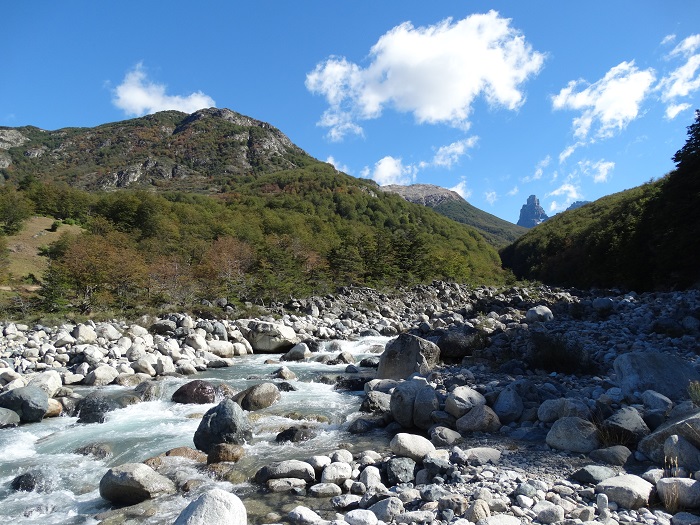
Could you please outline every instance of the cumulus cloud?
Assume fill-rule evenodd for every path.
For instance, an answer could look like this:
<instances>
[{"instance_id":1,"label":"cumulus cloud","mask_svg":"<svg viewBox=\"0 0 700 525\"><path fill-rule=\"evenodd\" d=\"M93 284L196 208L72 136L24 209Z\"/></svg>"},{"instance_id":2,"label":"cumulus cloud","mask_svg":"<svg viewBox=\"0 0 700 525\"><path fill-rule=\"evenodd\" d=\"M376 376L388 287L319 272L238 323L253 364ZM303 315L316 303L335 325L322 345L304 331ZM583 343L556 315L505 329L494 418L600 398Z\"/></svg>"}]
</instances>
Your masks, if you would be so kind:
<instances>
[{"instance_id":1,"label":"cumulus cloud","mask_svg":"<svg viewBox=\"0 0 700 525\"><path fill-rule=\"evenodd\" d=\"M121 84L115 88L112 102L115 106L131 116L140 116L166 110L178 110L189 114L200 109L215 106L215 101L210 97L199 91L186 96L170 95L166 93L166 85L153 82L148 79L143 63L138 63L133 69L127 72Z\"/></svg>"},{"instance_id":2,"label":"cumulus cloud","mask_svg":"<svg viewBox=\"0 0 700 525\"><path fill-rule=\"evenodd\" d=\"M440 147L434 157L432 163L435 166L450 168L459 161L459 159L467 153L467 150L474 147L478 141L478 137L473 136L466 139L455 142L445 146Z\"/></svg>"},{"instance_id":3,"label":"cumulus cloud","mask_svg":"<svg viewBox=\"0 0 700 525\"><path fill-rule=\"evenodd\" d=\"M534 50L521 33L510 25L510 19L502 18L495 10L484 14L475 14L455 22L450 18L431 26L415 27L408 21L383 34L369 52L369 64L364 68L342 57L332 56L317 65L306 77L305 85L310 92L324 97L329 105L317 125L329 128L328 137L332 140L342 140L345 136L363 133L359 121L378 118L386 107L413 114L418 123L445 123L461 129L468 129L473 102L479 97L484 97L490 106L516 110L526 100L521 86L530 77L537 74L543 66L545 55Z\"/></svg>"},{"instance_id":4,"label":"cumulus cloud","mask_svg":"<svg viewBox=\"0 0 700 525\"><path fill-rule=\"evenodd\" d=\"M565 109L580 111L580 115L573 120L574 134L580 140L587 139L609 138L622 129L639 116L641 105L650 92L656 76L652 68L641 70L632 62L623 62L609 70L602 79L588 85L584 80L572 81L556 95L552 97L553 108L557 110Z\"/></svg>"},{"instance_id":5,"label":"cumulus cloud","mask_svg":"<svg viewBox=\"0 0 700 525\"><path fill-rule=\"evenodd\" d=\"M692 107L690 103L677 101L678 99L686 98L700 89L700 33L688 37L681 41L667 56L668 60L681 59L683 63L660 81L658 87L661 92L661 100L667 104L665 115L667 119L672 120L680 113Z\"/></svg>"},{"instance_id":6,"label":"cumulus cloud","mask_svg":"<svg viewBox=\"0 0 700 525\"><path fill-rule=\"evenodd\" d=\"M587 160L579 161L579 168L582 174L593 178L594 183L602 183L607 182L610 174L615 166L615 162L601 160L594 162Z\"/></svg>"},{"instance_id":7,"label":"cumulus cloud","mask_svg":"<svg viewBox=\"0 0 700 525\"><path fill-rule=\"evenodd\" d=\"M462 177L459 183L449 189L457 193L466 200L472 196L472 190L467 187L467 182L465 177Z\"/></svg>"},{"instance_id":8,"label":"cumulus cloud","mask_svg":"<svg viewBox=\"0 0 700 525\"><path fill-rule=\"evenodd\" d=\"M498 200L498 196L496 192L494 191L484 192L484 196L487 202L491 205L492 205Z\"/></svg>"},{"instance_id":9,"label":"cumulus cloud","mask_svg":"<svg viewBox=\"0 0 700 525\"><path fill-rule=\"evenodd\" d=\"M397 158L390 156L385 156L377 162L371 170L366 167L361 174L365 177L371 178L381 186L394 184L403 185L411 184L415 179L417 168L413 165L404 165L401 158Z\"/></svg>"}]
</instances>

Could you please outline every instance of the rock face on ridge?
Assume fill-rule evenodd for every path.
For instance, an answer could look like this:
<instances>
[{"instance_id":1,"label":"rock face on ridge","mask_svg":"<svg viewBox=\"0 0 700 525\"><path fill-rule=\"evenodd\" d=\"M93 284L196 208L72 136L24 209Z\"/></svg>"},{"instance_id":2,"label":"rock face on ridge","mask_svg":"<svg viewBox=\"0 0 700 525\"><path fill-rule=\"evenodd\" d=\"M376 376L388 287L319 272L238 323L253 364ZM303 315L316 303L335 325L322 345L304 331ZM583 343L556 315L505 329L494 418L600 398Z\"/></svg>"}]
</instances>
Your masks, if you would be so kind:
<instances>
[{"instance_id":1,"label":"rock face on ridge","mask_svg":"<svg viewBox=\"0 0 700 525\"><path fill-rule=\"evenodd\" d=\"M388 185L380 187L384 192L395 193L410 202L430 207L434 207L447 201L459 201L464 200L459 194L451 190L437 186L428 184L414 184L409 186L395 185Z\"/></svg>"},{"instance_id":2,"label":"rock face on ridge","mask_svg":"<svg viewBox=\"0 0 700 525\"><path fill-rule=\"evenodd\" d=\"M528 228L531 228L545 221L549 218L541 206L538 198L534 195L530 195L527 200L526 204L521 207L519 219L517 225Z\"/></svg>"}]
</instances>

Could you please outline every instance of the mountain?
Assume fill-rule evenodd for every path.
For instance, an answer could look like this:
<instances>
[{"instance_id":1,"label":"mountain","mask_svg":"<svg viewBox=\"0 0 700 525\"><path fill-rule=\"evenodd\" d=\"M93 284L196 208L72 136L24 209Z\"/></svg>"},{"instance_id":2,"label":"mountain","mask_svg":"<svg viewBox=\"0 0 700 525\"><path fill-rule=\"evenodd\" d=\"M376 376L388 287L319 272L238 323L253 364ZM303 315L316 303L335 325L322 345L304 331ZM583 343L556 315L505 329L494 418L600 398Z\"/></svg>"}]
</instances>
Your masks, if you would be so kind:
<instances>
[{"instance_id":1,"label":"mountain","mask_svg":"<svg viewBox=\"0 0 700 525\"><path fill-rule=\"evenodd\" d=\"M547 220L549 218L541 206L538 198L534 195L530 195L527 200L526 204L523 205L520 211L519 219L516 225L526 228L532 228Z\"/></svg>"},{"instance_id":2,"label":"mountain","mask_svg":"<svg viewBox=\"0 0 700 525\"><path fill-rule=\"evenodd\" d=\"M41 304L49 310L78 309L83 311L197 304L203 299L222 298L235 304L290 300L292 296L325 295L344 285L388 287L441 280L478 284L502 284L509 275L501 267L498 253L476 229L455 222L430 209L385 192L373 181L351 177L306 154L274 126L225 109L205 109L189 115L171 111L90 128L67 128L49 132L32 126L0 129L0 233L17 233L31 213L53 218L52 232L62 224L79 225L84 233L67 235L41 250L51 260L44 275L4 275L7 281L38 280L41 286L39 298L29 298L17 304ZM0 235L0 249L8 242ZM0 256L0 279L4 262Z\"/></svg>"},{"instance_id":3,"label":"mountain","mask_svg":"<svg viewBox=\"0 0 700 525\"><path fill-rule=\"evenodd\" d=\"M511 243L524 234L527 230L479 209L470 204L455 192L438 186L426 184L416 184L408 186L394 185L381 186L382 191L398 194L407 201L427 206L453 220L476 228L492 246L502 247Z\"/></svg>"},{"instance_id":4,"label":"mountain","mask_svg":"<svg viewBox=\"0 0 700 525\"><path fill-rule=\"evenodd\" d=\"M106 124L92 128L65 128L51 132L30 126L0 129L0 162L5 177L16 180L29 176L42 180L63 181L72 186L90 190L105 190L119 188L153 188L202 192L221 191L234 177L252 173L266 173L302 167L312 159L279 130L268 124L226 109L208 108L189 114L173 111L164 111L136 119Z\"/></svg>"}]
</instances>

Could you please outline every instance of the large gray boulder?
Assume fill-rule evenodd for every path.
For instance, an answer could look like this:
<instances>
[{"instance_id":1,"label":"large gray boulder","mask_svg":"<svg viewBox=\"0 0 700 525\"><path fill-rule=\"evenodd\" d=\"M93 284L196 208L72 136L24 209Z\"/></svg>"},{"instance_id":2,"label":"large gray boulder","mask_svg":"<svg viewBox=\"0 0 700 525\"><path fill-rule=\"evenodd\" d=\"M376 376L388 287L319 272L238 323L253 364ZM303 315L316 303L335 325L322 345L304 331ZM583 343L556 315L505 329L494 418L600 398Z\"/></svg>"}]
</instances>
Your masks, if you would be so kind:
<instances>
[{"instance_id":1,"label":"large gray boulder","mask_svg":"<svg viewBox=\"0 0 700 525\"><path fill-rule=\"evenodd\" d=\"M445 411L456 418L460 418L476 406L486 404L486 399L481 393L468 386L459 386L449 393L445 402Z\"/></svg>"},{"instance_id":2,"label":"large gray boulder","mask_svg":"<svg viewBox=\"0 0 700 525\"><path fill-rule=\"evenodd\" d=\"M205 493L189 504L180 514L173 525L216 525L220 524L233 525L247 525L247 512L245 507L239 497L229 492L216 488Z\"/></svg>"},{"instance_id":3,"label":"large gray boulder","mask_svg":"<svg viewBox=\"0 0 700 525\"><path fill-rule=\"evenodd\" d=\"M100 495L112 503L130 505L171 493L175 493L177 489L172 481L156 472L150 467L142 463L129 463L109 469L100 481L99 488Z\"/></svg>"},{"instance_id":4,"label":"large gray boulder","mask_svg":"<svg viewBox=\"0 0 700 525\"><path fill-rule=\"evenodd\" d=\"M396 386L391 394L390 401L390 408L391 414L395 421L405 428L410 428L414 426L413 416L416 397L419 391L423 388L424 384L418 381L409 380L400 383Z\"/></svg>"},{"instance_id":5,"label":"large gray boulder","mask_svg":"<svg viewBox=\"0 0 700 525\"><path fill-rule=\"evenodd\" d=\"M418 435L406 433L399 433L394 436L390 443L390 447L393 453L398 456L408 457L417 462L421 462L425 455L436 450L434 445L427 439Z\"/></svg>"},{"instance_id":6,"label":"large gray boulder","mask_svg":"<svg viewBox=\"0 0 700 525\"><path fill-rule=\"evenodd\" d=\"M463 416L456 420L456 430L462 434L473 432L485 432L489 433L498 431L502 425L496 413L491 408L486 405L477 405L471 409Z\"/></svg>"},{"instance_id":7,"label":"large gray boulder","mask_svg":"<svg viewBox=\"0 0 700 525\"><path fill-rule=\"evenodd\" d=\"M637 410L632 407L622 407L603 422L602 431L609 436L616 442L631 446L635 446L644 437L650 433L650 430Z\"/></svg>"},{"instance_id":8,"label":"large gray boulder","mask_svg":"<svg viewBox=\"0 0 700 525\"><path fill-rule=\"evenodd\" d=\"M269 407L280 399L281 395L277 386L273 383L269 382L265 382L250 387L234 396L233 400L238 403L245 410L254 411Z\"/></svg>"},{"instance_id":9,"label":"large gray boulder","mask_svg":"<svg viewBox=\"0 0 700 525\"><path fill-rule=\"evenodd\" d=\"M14 411L19 416L22 423L28 423L41 421L48 410L49 406L47 393L41 388L37 386L27 386L14 389L0 394L0 408L5 408Z\"/></svg>"},{"instance_id":10,"label":"large gray boulder","mask_svg":"<svg viewBox=\"0 0 700 525\"><path fill-rule=\"evenodd\" d=\"M46 392L48 397L53 397L62 385L62 380L58 371L54 370L43 372L31 378L27 386L37 386Z\"/></svg>"},{"instance_id":11,"label":"large gray boulder","mask_svg":"<svg viewBox=\"0 0 700 525\"><path fill-rule=\"evenodd\" d=\"M613 501L625 509L636 509L642 507L647 507L654 487L655 486L638 476L630 474L624 474L622 475L609 478L597 484L595 489L597 493L602 493L606 495L610 501Z\"/></svg>"},{"instance_id":12,"label":"large gray boulder","mask_svg":"<svg viewBox=\"0 0 700 525\"><path fill-rule=\"evenodd\" d=\"M193 438L195 446L198 450L208 453L215 444L224 443L243 444L252 437L252 427L242 408L236 403L230 399L225 399L205 413Z\"/></svg>"},{"instance_id":13,"label":"large gray boulder","mask_svg":"<svg viewBox=\"0 0 700 525\"><path fill-rule=\"evenodd\" d=\"M677 356L660 352L633 352L618 356L614 362L614 369L618 379L618 385L626 397L631 397L636 392L641 393L650 389L660 393L675 401L683 400L688 398L687 388L690 381L700 381L700 374L691 363Z\"/></svg>"},{"instance_id":14,"label":"large gray boulder","mask_svg":"<svg viewBox=\"0 0 700 525\"><path fill-rule=\"evenodd\" d=\"M110 384L119 376L119 372L114 368L105 364L100 366L89 372L85 378L84 382L86 385L99 386L104 386Z\"/></svg>"},{"instance_id":15,"label":"large gray boulder","mask_svg":"<svg viewBox=\"0 0 700 525\"><path fill-rule=\"evenodd\" d=\"M304 461L296 460L287 460L270 464L259 469L255 475L255 482L263 484L272 479L295 478L310 482L316 481L316 476L315 471L312 465Z\"/></svg>"},{"instance_id":16,"label":"large gray boulder","mask_svg":"<svg viewBox=\"0 0 700 525\"><path fill-rule=\"evenodd\" d=\"M672 477L670 478L662 478L656 484L659 497L667 509L700 509L700 481L689 478L682 478Z\"/></svg>"},{"instance_id":17,"label":"large gray boulder","mask_svg":"<svg viewBox=\"0 0 700 525\"><path fill-rule=\"evenodd\" d=\"M432 370L438 363L440 358L440 348L434 343L410 334L402 334L388 344L381 355L376 377L380 379L404 379L414 373L425 374Z\"/></svg>"},{"instance_id":18,"label":"large gray boulder","mask_svg":"<svg viewBox=\"0 0 700 525\"><path fill-rule=\"evenodd\" d=\"M14 411L6 408L0 408L0 429L14 427L20 424L20 418L18 414Z\"/></svg>"},{"instance_id":19,"label":"large gray boulder","mask_svg":"<svg viewBox=\"0 0 700 525\"><path fill-rule=\"evenodd\" d=\"M260 353L281 353L290 349L295 345L300 342L293 328L287 326L282 324L263 321L254 321L247 320L238 322L242 333L245 338L250 344L253 350Z\"/></svg>"},{"instance_id":20,"label":"large gray boulder","mask_svg":"<svg viewBox=\"0 0 700 525\"><path fill-rule=\"evenodd\" d=\"M555 422L546 437L546 443L551 447L555 449L587 454L599 447L598 432L596 427L589 421L574 416L562 418Z\"/></svg>"},{"instance_id":21,"label":"large gray boulder","mask_svg":"<svg viewBox=\"0 0 700 525\"><path fill-rule=\"evenodd\" d=\"M518 392L513 388L508 387L500 392L492 408L504 425L518 420L521 416L524 409L524 403Z\"/></svg>"}]
</instances>

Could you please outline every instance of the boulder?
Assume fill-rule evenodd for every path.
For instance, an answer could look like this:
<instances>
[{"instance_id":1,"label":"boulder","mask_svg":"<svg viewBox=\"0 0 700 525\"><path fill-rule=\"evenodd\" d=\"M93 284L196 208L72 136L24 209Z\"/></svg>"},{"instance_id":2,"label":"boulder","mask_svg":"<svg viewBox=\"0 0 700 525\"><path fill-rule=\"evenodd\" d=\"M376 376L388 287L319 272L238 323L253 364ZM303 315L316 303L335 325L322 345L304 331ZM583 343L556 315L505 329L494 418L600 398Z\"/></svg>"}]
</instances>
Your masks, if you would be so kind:
<instances>
[{"instance_id":1,"label":"boulder","mask_svg":"<svg viewBox=\"0 0 700 525\"><path fill-rule=\"evenodd\" d=\"M18 414L14 411L10 409L4 408L0 408L0 429L14 427L20 424L20 418Z\"/></svg>"},{"instance_id":2,"label":"boulder","mask_svg":"<svg viewBox=\"0 0 700 525\"><path fill-rule=\"evenodd\" d=\"M222 340L211 340L207 342L208 344L208 351L219 357L226 358L230 358L236 355L235 347L233 342Z\"/></svg>"},{"instance_id":3,"label":"boulder","mask_svg":"<svg viewBox=\"0 0 700 525\"><path fill-rule=\"evenodd\" d=\"M97 334L94 328L91 326L83 324L78 324L71 332L72 337L75 339L77 344L92 344L97 342Z\"/></svg>"},{"instance_id":4,"label":"boulder","mask_svg":"<svg viewBox=\"0 0 700 525\"><path fill-rule=\"evenodd\" d=\"M233 399L236 402L245 410L252 411L260 410L269 407L280 399L281 395L279 390L274 383L264 382L253 386L237 394Z\"/></svg>"},{"instance_id":5,"label":"boulder","mask_svg":"<svg viewBox=\"0 0 700 525\"><path fill-rule=\"evenodd\" d=\"M404 333L388 343L384 351L381 355L376 377L380 379L404 379L414 373L425 374L432 370L440 360L440 349L436 344L416 336Z\"/></svg>"},{"instance_id":6,"label":"boulder","mask_svg":"<svg viewBox=\"0 0 700 525\"><path fill-rule=\"evenodd\" d=\"M468 334L461 331L450 330L444 334L437 340L437 344L440 350L440 357L447 362L460 362L463 358L472 354L474 347L478 345L481 339L480 333L473 328Z\"/></svg>"},{"instance_id":7,"label":"boulder","mask_svg":"<svg viewBox=\"0 0 700 525\"><path fill-rule=\"evenodd\" d=\"M350 464L342 462L333 462L324 468L321 477L321 483L331 483L340 486L347 480L352 477L352 467Z\"/></svg>"},{"instance_id":8,"label":"boulder","mask_svg":"<svg viewBox=\"0 0 700 525\"><path fill-rule=\"evenodd\" d=\"M248 341L255 352L266 353L280 353L292 348L295 344L299 343L299 339L292 328L282 324L263 321L249 321L241 326L241 331L246 340Z\"/></svg>"},{"instance_id":9,"label":"boulder","mask_svg":"<svg viewBox=\"0 0 700 525\"><path fill-rule=\"evenodd\" d=\"M700 470L700 450L686 439L683 437L675 434L670 436L665 440L663 448L664 454L666 461L672 463L677 467L681 467L686 469L691 472L695 472Z\"/></svg>"},{"instance_id":10,"label":"boulder","mask_svg":"<svg viewBox=\"0 0 700 525\"><path fill-rule=\"evenodd\" d=\"M390 485L395 485L401 483L409 483L415 480L416 462L412 458L406 457L393 457L386 462L386 470L387 480Z\"/></svg>"},{"instance_id":11,"label":"boulder","mask_svg":"<svg viewBox=\"0 0 700 525\"><path fill-rule=\"evenodd\" d=\"M590 409L582 400L573 398L559 398L555 399L549 399L542 402L538 409L537 414L538 419L545 423L551 423L563 417L574 416L585 419L589 417L590 413Z\"/></svg>"},{"instance_id":12,"label":"boulder","mask_svg":"<svg viewBox=\"0 0 700 525\"><path fill-rule=\"evenodd\" d=\"M177 489L172 481L156 472L150 467L142 463L128 463L109 469L100 481L99 490L101 497L113 503L118 504L132 505L150 499L165 495L175 493Z\"/></svg>"},{"instance_id":13,"label":"boulder","mask_svg":"<svg viewBox=\"0 0 700 525\"><path fill-rule=\"evenodd\" d=\"M96 392L94 392L79 401L76 408L77 415L79 416L78 423L103 423L108 412L115 410L121 406L113 399Z\"/></svg>"},{"instance_id":14,"label":"boulder","mask_svg":"<svg viewBox=\"0 0 700 525\"><path fill-rule=\"evenodd\" d=\"M602 431L611 437L611 441L617 442L629 446L636 446L641 439L651 432L648 427L637 410L632 407L623 407L603 422Z\"/></svg>"},{"instance_id":15,"label":"boulder","mask_svg":"<svg viewBox=\"0 0 700 525\"><path fill-rule=\"evenodd\" d=\"M236 525L247 525L247 512L245 507L239 497L229 492L216 488L203 494L189 504L179 515L173 525L215 525L219 524Z\"/></svg>"},{"instance_id":16,"label":"boulder","mask_svg":"<svg viewBox=\"0 0 700 525\"><path fill-rule=\"evenodd\" d=\"M104 386L110 384L119 376L119 372L114 368L105 364L106 365L101 365L88 373L85 377L84 382L86 385L99 386Z\"/></svg>"},{"instance_id":17,"label":"boulder","mask_svg":"<svg viewBox=\"0 0 700 525\"><path fill-rule=\"evenodd\" d=\"M670 477L660 479L656 484L656 486L659 497L667 509L700 509L700 481L689 478Z\"/></svg>"},{"instance_id":18,"label":"boulder","mask_svg":"<svg viewBox=\"0 0 700 525\"><path fill-rule=\"evenodd\" d=\"M405 510L402 501L396 497L390 497L376 503L368 508L369 510L374 513L379 520L389 523L399 516Z\"/></svg>"},{"instance_id":19,"label":"boulder","mask_svg":"<svg viewBox=\"0 0 700 525\"><path fill-rule=\"evenodd\" d=\"M413 425L418 428L423 430L427 430L432 427L434 423L431 417L432 412L439 409L439 401L436 393L434 389L431 385L424 385L417 391L413 407Z\"/></svg>"},{"instance_id":20,"label":"boulder","mask_svg":"<svg viewBox=\"0 0 700 525\"><path fill-rule=\"evenodd\" d=\"M625 509L635 509L648 506L651 494L654 487L652 484L638 476L631 474L625 474L604 480L596 485L595 491L606 495L610 501L613 501Z\"/></svg>"},{"instance_id":21,"label":"boulder","mask_svg":"<svg viewBox=\"0 0 700 525\"><path fill-rule=\"evenodd\" d=\"M390 401L390 406L391 414L395 421L405 428L410 428L414 426L413 419L414 406L417 393L425 384L418 381L409 380L400 383L396 386L391 394Z\"/></svg>"},{"instance_id":22,"label":"boulder","mask_svg":"<svg viewBox=\"0 0 700 525\"><path fill-rule=\"evenodd\" d=\"M670 436L675 435L683 437L695 447L700 449L700 413L696 412L690 415L686 415L669 421L660 426L653 432L641 440L638 445L637 449L647 457L659 465L663 465L665 460L664 453L664 443Z\"/></svg>"},{"instance_id":23,"label":"boulder","mask_svg":"<svg viewBox=\"0 0 700 525\"><path fill-rule=\"evenodd\" d=\"M245 449L240 445L228 443L218 443L213 445L207 456L207 463L209 464L223 462L238 462L245 454Z\"/></svg>"},{"instance_id":24,"label":"boulder","mask_svg":"<svg viewBox=\"0 0 700 525\"><path fill-rule=\"evenodd\" d=\"M468 386L459 386L449 393L445 402L445 411L456 418L460 418L475 406L486 404L486 400L482 394Z\"/></svg>"},{"instance_id":25,"label":"boulder","mask_svg":"<svg viewBox=\"0 0 700 525\"><path fill-rule=\"evenodd\" d=\"M299 343L294 346L285 354L281 358L282 361L302 361L311 356L311 351L306 343Z\"/></svg>"},{"instance_id":26,"label":"boulder","mask_svg":"<svg viewBox=\"0 0 700 525\"><path fill-rule=\"evenodd\" d=\"M626 397L632 397L636 392L640 393L650 389L660 393L674 401L688 399L687 387L690 381L700 381L700 373L695 368L692 363L675 355L664 352L633 352L620 355L614 360L614 369L618 379L618 385Z\"/></svg>"},{"instance_id":27,"label":"boulder","mask_svg":"<svg viewBox=\"0 0 700 525\"><path fill-rule=\"evenodd\" d=\"M436 450L434 445L427 439L418 435L406 433L397 433L392 439L390 443L390 447L394 455L408 457L417 462L422 461L425 455Z\"/></svg>"},{"instance_id":28,"label":"boulder","mask_svg":"<svg viewBox=\"0 0 700 525\"><path fill-rule=\"evenodd\" d=\"M243 444L252 437L252 427L247 417L240 406L230 399L225 399L205 413L194 436L194 444L197 449L207 453L211 450L212 446L218 443L226 443Z\"/></svg>"},{"instance_id":29,"label":"boulder","mask_svg":"<svg viewBox=\"0 0 700 525\"><path fill-rule=\"evenodd\" d=\"M200 380L193 380L183 385L174 392L171 398L172 402L187 404L207 404L214 403L216 399L216 390L214 385L208 381Z\"/></svg>"},{"instance_id":30,"label":"boulder","mask_svg":"<svg viewBox=\"0 0 700 525\"><path fill-rule=\"evenodd\" d=\"M48 411L48 396L45 391L37 386L27 386L13 389L0 394L0 408L8 409L15 412L19 417L22 423L40 422Z\"/></svg>"},{"instance_id":31,"label":"boulder","mask_svg":"<svg viewBox=\"0 0 700 525\"><path fill-rule=\"evenodd\" d=\"M599 447L598 432L596 427L589 421L573 416L569 417L564 417L556 421L548 433L546 439L546 443L551 447L559 450L563 450L580 453L589 453Z\"/></svg>"},{"instance_id":32,"label":"boulder","mask_svg":"<svg viewBox=\"0 0 700 525\"><path fill-rule=\"evenodd\" d=\"M521 416L524 408L524 404L522 399L516 390L512 388L506 388L500 392L492 408L499 418L502 424L508 424L518 420Z\"/></svg>"},{"instance_id":33,"label":"boulder","mask_svg":"<svg viewBox=\"0 0 700 525\"><path fill-rule=\"evenodd\" d=\"M31 378L27 386L35 386L40 388L46 392L49 398L53 397L62 385L62 381L61 376L58 371L54 370L43 372Z\"/></svg>"},{"instance_id":34,"label":"boulder","mask_svg":"<svg viewBox=\"0 0 700 525\"><path fill-rule=\"evenodd\" d=\"M546 322L552 320L554 316L552 312L548 307L543 305L539 305L531 308L526 312L526 319L527 323Z\"/></svg>"},{"instance_id":35,"label":"boulder","mask_svg":"<svg viewBox=\"0 0 700 525\"><path fill-rule=\"evenodd\" d=\"M456 421L456 430L462 434L470 432L495 432L499 430L502 425L496 413L491 408L486 405L477 405Z\"/></svg>"},{"instance_id":36,"label":"boulder","mask_svg":"<svg viewBox=\"0 0 700 525\"><path fill-rule=\"evenodd\" d=\"M255 482L263 484L272 479L295 478L303 480L307 482L312 482L316 481L316 475L313 466L306 462L298 460L286 460L284 461L270 464L263 467L256 472L255 477Z\"/></svg>"}]
</instances>

